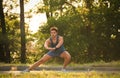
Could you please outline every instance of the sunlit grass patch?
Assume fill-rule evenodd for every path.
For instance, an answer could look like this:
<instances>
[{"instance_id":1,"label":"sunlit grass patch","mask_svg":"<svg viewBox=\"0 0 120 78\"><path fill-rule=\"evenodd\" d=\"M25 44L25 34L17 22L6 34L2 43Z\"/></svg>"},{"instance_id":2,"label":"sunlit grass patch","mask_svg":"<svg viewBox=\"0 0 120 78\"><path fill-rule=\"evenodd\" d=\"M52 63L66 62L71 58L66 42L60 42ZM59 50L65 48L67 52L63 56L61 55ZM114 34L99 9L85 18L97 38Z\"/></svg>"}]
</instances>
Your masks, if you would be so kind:
<instances>
[{"instance_id":1,"label":"sunlit grass patch","mask_svg":"<svg viewBox=\"0 0 120 78\"><path fill-rule=\"evenodd\" d=\"M99 66L100 67L105 66L109 67L107 66L114 67L120 67L120 59L119 61L115 61L107 62L100 60L102 61L98 61L90 63L85 63L81 64L80 62L80 64L76 63L78 64L71 62L69 66L73 66L71 67L76 66Z\"/></svg>"},{"instance_id":2,"label":"sunlit grass patch","mask_svg":"<svg viewBox=\"0 0 120 78\"><path fill-rule=\"evenodd\" d=\"M54 71L48 71L42 70L44 71L36 72L38 73L34 72L27 73L21 74L17 74L17 75L13 73L9 74L0 74L0 78L120 78L120 73L106 73L93 71L87 72L68 72Z\"/></svg>"}]
</instances>

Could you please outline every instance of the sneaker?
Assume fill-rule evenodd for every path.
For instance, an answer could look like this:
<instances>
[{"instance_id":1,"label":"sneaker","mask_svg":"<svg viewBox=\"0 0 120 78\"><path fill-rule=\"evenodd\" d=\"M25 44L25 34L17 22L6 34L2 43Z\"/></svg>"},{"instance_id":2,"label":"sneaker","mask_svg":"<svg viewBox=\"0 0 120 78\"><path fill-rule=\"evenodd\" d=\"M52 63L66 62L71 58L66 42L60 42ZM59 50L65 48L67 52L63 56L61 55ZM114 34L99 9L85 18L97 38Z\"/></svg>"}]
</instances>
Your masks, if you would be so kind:
<instances>
[{"instance_id":1,"label":"sneaker","mask_svg":"<svg viewBox=\"0 0 120 78\"><path fill-rule=\"evenodd\" d=\"M63 69L60 71L65 72L66 72L66 69Z\"/></svg>"},{"instance_id":2,"label":"sneaker","mask_svg":"<svg viewBox=\"0 0 120 78\"><path fill-rule=\"evenodd\" d=\"M26 73L31 71L28 69L23 70L21 73Z\"/></svg>"}]
</instances>

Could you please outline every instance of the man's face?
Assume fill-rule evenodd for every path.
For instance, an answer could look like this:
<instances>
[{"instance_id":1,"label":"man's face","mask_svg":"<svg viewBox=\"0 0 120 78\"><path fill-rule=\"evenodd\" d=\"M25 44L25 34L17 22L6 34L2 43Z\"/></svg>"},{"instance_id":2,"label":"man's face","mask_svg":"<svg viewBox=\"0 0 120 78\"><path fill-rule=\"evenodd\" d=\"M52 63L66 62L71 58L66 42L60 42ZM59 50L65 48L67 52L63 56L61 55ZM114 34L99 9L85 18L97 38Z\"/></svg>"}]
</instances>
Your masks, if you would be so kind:
<instances>
[{"instance_id":1,"label":"man's face","mask_svg":"<svg viewBox=\"0 0 120 78\"><path fill-rule=\"evenodd\" d=\"M50 31L51 36L54 37L58 34L57 33L55 30L51 30L53 31Z\"/></svg>"}]
</instances>

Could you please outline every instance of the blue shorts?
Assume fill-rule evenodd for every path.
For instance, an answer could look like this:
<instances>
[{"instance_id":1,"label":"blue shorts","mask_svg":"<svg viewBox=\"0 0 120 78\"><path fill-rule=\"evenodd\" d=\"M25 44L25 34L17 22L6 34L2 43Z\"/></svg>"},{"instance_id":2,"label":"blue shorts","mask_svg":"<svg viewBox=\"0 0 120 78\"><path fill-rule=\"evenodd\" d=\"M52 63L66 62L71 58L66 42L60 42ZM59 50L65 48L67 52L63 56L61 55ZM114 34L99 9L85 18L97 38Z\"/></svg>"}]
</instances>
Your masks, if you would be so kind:
<instances>
[{"instance_id":1,"label":"blue shorts","mask_svg":"<svg viewBox=\"0 0 120 78\"><path fill-rule=\"evenodd\" d=\"M66 50L64 48L60 48L54 51L50 51L47 53L49 56L56 57L58 56L58 58L61 54L62 53Z\"/></svg>"}]
</instances>

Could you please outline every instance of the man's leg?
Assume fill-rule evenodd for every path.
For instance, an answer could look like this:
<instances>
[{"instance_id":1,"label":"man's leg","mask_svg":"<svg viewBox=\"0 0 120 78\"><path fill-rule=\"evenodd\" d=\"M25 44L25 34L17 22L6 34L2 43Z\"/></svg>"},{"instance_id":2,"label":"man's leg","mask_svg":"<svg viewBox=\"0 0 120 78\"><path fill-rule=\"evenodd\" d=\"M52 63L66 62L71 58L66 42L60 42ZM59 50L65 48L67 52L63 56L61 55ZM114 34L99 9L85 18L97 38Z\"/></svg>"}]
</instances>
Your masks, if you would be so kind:
<instances>
[{"instance_id":1,"label":"man's leg","mask_svg":"<svg viewBox=\"0 0 120 78\"><path fill-rule=\"evenodd\" d=\"M52 57L46 54L41 58L41 59L36 62L31 66L27 69L30 70L35 69L33 68L40 66L38 65L42 64L52 58Z\"/></svg>"},{"instance_id":2,"label":"man's leg","mask_svg":"<svg viewBox=\"0 0 120 78\"><path fill-rule=\"evenodd\" d=\"M69 63L71 59L71 55L66 51L64 52L59 56L64 59L63 69L67 68L66 67Z\"/></svg>"}]
</instances>

